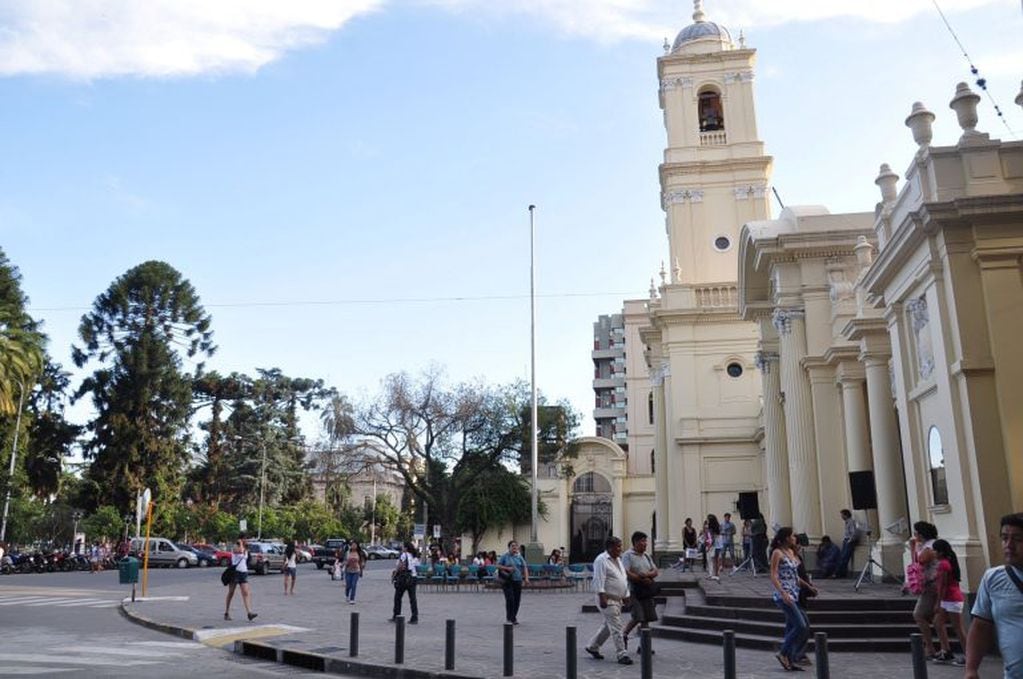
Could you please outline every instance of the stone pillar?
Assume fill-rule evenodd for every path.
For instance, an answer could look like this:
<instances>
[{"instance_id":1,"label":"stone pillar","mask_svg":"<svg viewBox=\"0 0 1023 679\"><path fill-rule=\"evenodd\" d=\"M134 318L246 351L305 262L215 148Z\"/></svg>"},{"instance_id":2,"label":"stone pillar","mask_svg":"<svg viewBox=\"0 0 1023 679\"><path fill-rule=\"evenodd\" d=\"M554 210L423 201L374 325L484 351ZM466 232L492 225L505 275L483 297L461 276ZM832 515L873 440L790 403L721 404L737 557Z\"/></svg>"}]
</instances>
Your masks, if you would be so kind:
<instances>
[{"instance_id":1,"label":"stone pillar","mask_svg":"<svg viewBox=\"0 0 1023 679\"><path fill-rule=\"evenodd\" d=\"M864 394L864 380L853 377L843 376L840 380L842 391L843 412L845 423L845 436L848 470L849 472L873 470L872 464Z\"/></svg>"},{"instance_id":2,"label":"stone pillar","mask_svg":"<svg viewBox=\"0 0 1023 679\"><path fill-rule=\"evenodd\" d=\"M664 368L664 404L665 414L664 423L665 461L668 490L667 499L667 514L669 531L667 549L673 552L681 551L682 509L684 503L685 483L682 454L675 442L675 433L676 425L673 420L675 409L673 402L672 374L668 366Z\"/></svg>"},{"instance_id":3,"label":"stone pillar","mask_svg":"<svg viewBox=\"0 0 1023 679\"><path fill-rule=\"evenodd\" d=\"M762 351L756 355L756 363L762 374L763 402L763 419L765 434L765 459L767 470L767 491L768 511L765 516L769 524L790 525L792 521L788 458L784 414L781 402L781 388L779 364L779 356L776 352Z\"/></svg>"},{"instance_id":4,"label":"stone pillar","mask_svg":"<svg viewBox=\"0 0 1023 679\"><path fill-rule=\"evenodd\" d=\"M807 352L804 312L800 310L777 309L772 319L780 337L780 378L784 401L785 422L792 504L792 525L796 532L805 532L810 535L821 535L820 498L811 389L801 364Z\"/></svg>"},{"instance_id":5,"label":"stone pillar","mask_svg":"<svg viewBox=\"0 0 1023 679\"><path fill-rule=\"evenodd\" d=\"M625 534L623 500L623 485L622 478L616 475L612 477L612 535L622 538L624 544L629 542L629 536Z\"/></svg>"},{"instance_id":6,"label":"stone pillar","mask_svg":"<svg viewBox=\"0 0 1023 679\"><path fill-rule=\"evenodd\" d=\"M657 370L651 378L654 406L655 441L654 446L655 505L657 521L657 531L654 548L659 551L668 549L668 545L672 535L673 523L668 511L668 500L669 492L667 454L667 437L663 374L662 370Z\"/></svg>"},{"instance_id":7,"label":"stone pillar","mask_svg":"<svg viewBox=\"0 0 1023 679\"><path fill-rule=\"evenodd\" d=\"M865 366L870 418L870 428L878 505L879 539L881 562L888 571L897 575L902 572L903 556L903 538L884 529L904 517L908 525L903 465L898 436L887 356L867 355L862 357Z\"/></svg>"}]
</instances>

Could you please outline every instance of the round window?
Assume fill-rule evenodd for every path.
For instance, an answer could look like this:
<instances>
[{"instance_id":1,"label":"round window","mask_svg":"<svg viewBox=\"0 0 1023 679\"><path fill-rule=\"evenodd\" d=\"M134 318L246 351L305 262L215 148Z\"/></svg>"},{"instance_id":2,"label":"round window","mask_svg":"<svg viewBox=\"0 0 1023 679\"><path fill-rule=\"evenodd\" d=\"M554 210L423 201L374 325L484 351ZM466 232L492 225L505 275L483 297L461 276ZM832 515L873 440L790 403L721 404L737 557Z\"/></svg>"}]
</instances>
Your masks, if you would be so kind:
<instances>
[{"instance_id":1,"label":"round window","mask_svg":"<svg viewBox=\"0 0 1023 679\"><path fill-rule=\"evenodd\" d=\"M733 362L728 365L726 369L728 375L733 378L739 378L743 373L743 368L739 363Z\"/></svg>"},{"instance_id":2,"label":"round window","mask_svg":"<svg viewBox=\"0 0 1023 679\"><path fill-rule=\"evenodd\" d=\"M714 245L715 249L721 252L727 251L730 247L731 243L730 239L726 236L717 236L714 241Z\"/></svg>"}]
</instances>

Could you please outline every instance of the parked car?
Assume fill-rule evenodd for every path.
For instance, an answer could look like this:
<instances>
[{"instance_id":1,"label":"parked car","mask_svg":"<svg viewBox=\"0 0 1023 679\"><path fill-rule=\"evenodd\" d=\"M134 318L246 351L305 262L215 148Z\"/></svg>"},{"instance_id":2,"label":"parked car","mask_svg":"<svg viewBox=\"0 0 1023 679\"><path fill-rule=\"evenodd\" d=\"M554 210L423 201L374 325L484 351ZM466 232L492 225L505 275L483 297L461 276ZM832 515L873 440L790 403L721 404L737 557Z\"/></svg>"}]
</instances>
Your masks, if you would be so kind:
<instances>
[{"instance_id":1,"label":"parked car","mask_svg":"<svg viewBox=\"0 0 1023 679\"><path fill-rule=\"evenodd\" d=\"M248 543L248 569L258 575L264 575L271 571L283 571L286 561L283 549L278 545L270 543L253 541Z\"/></svg>"},{"instance_id":2,"label":"parked car","mask_svg":"<svg viewBox=\"0 0 1023 679\"><path fill-rule=\"evenodd\" d=\"M396 559L400 553L396 550L390 548L383 545L370 545L364 548L368 560L385 559Z\"/></svg>"},{"instance_id":3,"label":"parked car","mask_svg":"<svg viewBox=\"0 0 1023 679\"><path fill-rule=\"evenodd\" d=\"M198 543L192 546L202 551L211 552L214 554L216 560L216 564L223 567L227 567L231 561L231 552L212 545L202 543Z\"/></svg>"},{"instance_id":4,"label":"parked car","mask_svg":"<svg viewBox=\"0 0 1023 679\"><path fill-rule=\"evenodd\" d=\"M305 563L311 561L313 554L309 546L296 546L296 558L298 563Z\"/></svg>"},{"instance_id":5,"label":"parked car","mask_svg":"<svg viewBox=\"0 0 1023 679\"><path fill-rule=\"evenodd\" d=\"M174 566L181 568L198 565L198 558L194 552L180 549L175 543L168 539L159 537L149 537L149 565L156 566ZM130 553L139 558L144 558L145 538L133 538L130 547Z\"/></svg>"},{"instance_id":6,"label":"parked car","mask_svg":"<svg viewBox=\"0 0 1023 679\"><path fill-rule=\"evenodd\" d=\"M195 554L198 560L198 565L201 567L207 567L213 565L217 565L219 562L214 552L212 551L201 549L194 545L179 544L176 546L185 551L189 551Z\"/></svg>"}]
</instances>

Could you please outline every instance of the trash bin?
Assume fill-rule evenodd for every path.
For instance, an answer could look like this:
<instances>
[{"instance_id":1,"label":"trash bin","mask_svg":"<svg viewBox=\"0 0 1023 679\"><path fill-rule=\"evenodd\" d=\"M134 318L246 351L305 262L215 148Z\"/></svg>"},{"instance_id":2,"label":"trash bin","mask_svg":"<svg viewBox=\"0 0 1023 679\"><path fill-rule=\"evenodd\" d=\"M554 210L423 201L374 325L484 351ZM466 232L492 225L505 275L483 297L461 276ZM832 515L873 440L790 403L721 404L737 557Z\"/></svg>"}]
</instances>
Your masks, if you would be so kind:
<instances>
[{"instance_id":1,"label":"trash bin","mask_svg":"<svg viewBox=\"0 0 1023 679\"><path fill-rule=\"evenodd\" d=\"M126 556L118 562L119 578L119 584L133 584L138 582L139 570L139 560L130 556Z\"/></svg>"}]
</instances>

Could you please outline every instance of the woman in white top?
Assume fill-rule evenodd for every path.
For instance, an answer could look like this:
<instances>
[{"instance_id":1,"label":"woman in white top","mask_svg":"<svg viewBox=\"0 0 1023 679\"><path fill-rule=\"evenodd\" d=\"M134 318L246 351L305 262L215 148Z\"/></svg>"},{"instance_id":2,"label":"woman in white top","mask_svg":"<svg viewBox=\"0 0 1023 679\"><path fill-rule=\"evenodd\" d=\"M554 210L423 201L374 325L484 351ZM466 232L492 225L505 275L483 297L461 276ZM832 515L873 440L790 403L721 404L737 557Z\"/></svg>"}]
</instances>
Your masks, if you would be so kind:
<instances>
[{"instance_id":1,"label":"woman in white top","mask_svg":"<svg viewBox=\"0 0 1023 679\"><path fill-rule=\"evenodd\" d=\"M286 563L284 569L284 594L289 595L289 583L290 585L290 594L294 596L294 590L297 571L297 555L294 540L287 542L285 549Z\"/></svg>"},{"instance_id":2,"label":"woman in white top","mask_svg":"<svg viewBox=\"0 0 1023 679\"><path fill-rule=\"evenodd\" d=\"M235 543L232 550L231 565L233 576L229 584L226 599L224 619L231 620L230 613L230 606L236 587L240 589L244 606L249 621L253 620L258 615L251 611L250 600L250 591L248 583L247 551L244 540L240 538Z\"/></svg>"}]
</instances>

